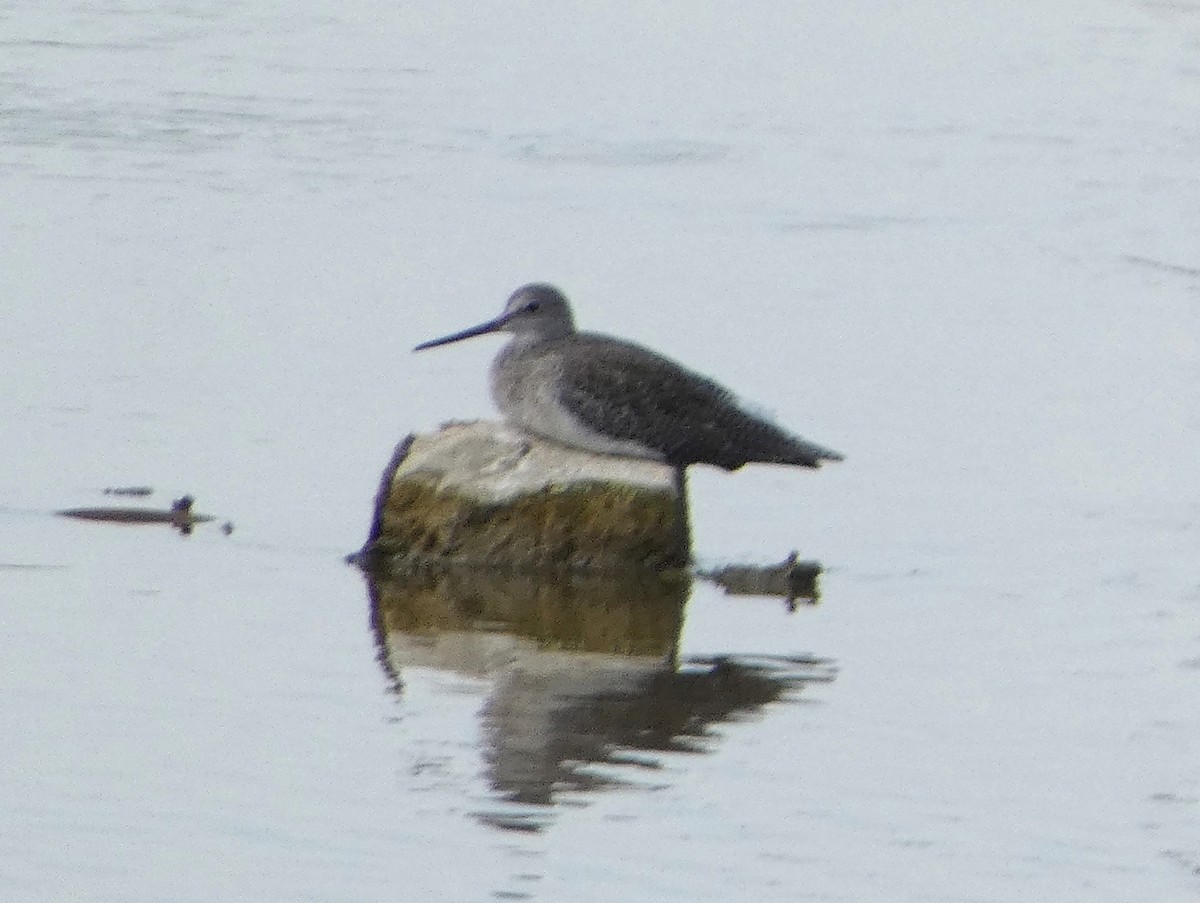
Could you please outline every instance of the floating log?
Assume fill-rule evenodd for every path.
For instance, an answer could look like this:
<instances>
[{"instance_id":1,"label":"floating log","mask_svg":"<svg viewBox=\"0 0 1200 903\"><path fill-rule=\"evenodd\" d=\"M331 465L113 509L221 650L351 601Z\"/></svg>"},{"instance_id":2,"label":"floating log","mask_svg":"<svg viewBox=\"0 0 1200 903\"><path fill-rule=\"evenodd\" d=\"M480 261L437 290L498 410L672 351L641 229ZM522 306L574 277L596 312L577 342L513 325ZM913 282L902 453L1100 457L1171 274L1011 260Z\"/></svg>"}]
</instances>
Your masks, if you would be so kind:
<instances>
[{"instance_id":1,"label":"floating log","mask_svg":"<svg viewBox=\"0 0 1200 903\"><path fill-rule=\"evenodd\" d=\"M791 609L795 608L797 600L804 600L815 603L819 598L818 579L822 571L821 563L814 561L800 560L797 552L793 552L779 564L762 566L748 565L728 565L720 568L699 571L698 575L721 587L729 595L776 596L784 598Z\"/></svg>"},{"instance_id":2,"label":"floating log","mask_svg":"<svg viewBox=\"0 0 1200 903\"><path fill-rule=\"evenodd\" d=\"M212 516L191 512L194 501L193 496L185 495L174 501L170 509L158 509L138 507L120 507L112 506L63 509L55 512L57 515L77 519L127 524L168 524L183 533L190 533L195 524L212 521ZM230 524L229 532L233 531Z\"/></svg>"}]
</instances>

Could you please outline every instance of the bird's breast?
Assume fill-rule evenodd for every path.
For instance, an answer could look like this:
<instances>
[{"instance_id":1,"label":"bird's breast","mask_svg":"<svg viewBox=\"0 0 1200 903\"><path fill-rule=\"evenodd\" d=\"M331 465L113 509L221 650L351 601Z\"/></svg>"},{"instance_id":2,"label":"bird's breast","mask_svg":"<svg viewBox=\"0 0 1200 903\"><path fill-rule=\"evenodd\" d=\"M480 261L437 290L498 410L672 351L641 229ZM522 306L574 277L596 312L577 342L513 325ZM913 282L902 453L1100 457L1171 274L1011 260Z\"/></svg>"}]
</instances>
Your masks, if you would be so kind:
<instances>
[{"instance_id":1,"label":"bird's breast","mask_svg":"<svg viewBox=\"0 0 1200 903\"><path fill-rule=\"evenodd\" d=\"M491 389L494 402L507 423L529 433L573 447L604 454L663 461L662 453L636 441L615 438L605 433L602 424L587 421L563 403L562 387L566 372L562 354L551 348L523 348L511 345L499 354L494 363L491 374Z\"/></svg>"}]
</instances>

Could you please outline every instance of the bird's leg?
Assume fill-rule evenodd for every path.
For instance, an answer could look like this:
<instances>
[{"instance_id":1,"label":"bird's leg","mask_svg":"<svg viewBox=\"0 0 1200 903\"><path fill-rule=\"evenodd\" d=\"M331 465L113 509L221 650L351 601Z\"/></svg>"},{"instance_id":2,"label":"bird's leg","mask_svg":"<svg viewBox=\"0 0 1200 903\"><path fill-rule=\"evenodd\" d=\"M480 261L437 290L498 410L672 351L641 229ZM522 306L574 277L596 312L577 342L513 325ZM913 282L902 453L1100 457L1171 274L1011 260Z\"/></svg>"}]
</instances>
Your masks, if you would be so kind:
<instances>
[{"instance_id":1,"label":"bird's leg","mask_svg":"<svg viewBox=\"0 0 1200 903\"><path fill-rule=\"evenodd\" d=\"M675 493L675 559L672 563L685 568L691 564L691 539L689 509L687 491L686 466L673 466L673 478Z\"/></svg>"}]
</instances>

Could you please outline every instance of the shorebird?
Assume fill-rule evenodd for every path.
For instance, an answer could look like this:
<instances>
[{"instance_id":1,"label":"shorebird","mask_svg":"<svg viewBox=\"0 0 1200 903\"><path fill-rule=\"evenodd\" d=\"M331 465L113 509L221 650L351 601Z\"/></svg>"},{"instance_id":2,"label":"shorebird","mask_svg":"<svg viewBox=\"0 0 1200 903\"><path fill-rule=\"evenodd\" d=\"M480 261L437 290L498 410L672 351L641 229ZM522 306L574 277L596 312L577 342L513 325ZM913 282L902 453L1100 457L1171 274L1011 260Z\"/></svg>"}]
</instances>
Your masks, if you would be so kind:
<instances>
[{"instance_id":1,"label":"shorebird","mask_svg":"<svg viewBox=\"0 0 1200 903\"><path fill-rule=\"evenodd\" d=\"M819 467L822 462L843 460L842 454L796 436L741 405L732 391L662 355L622 339L576 330L572 310L565 296L553 286L536 282L516 289L499 316L480 325L415 346L418 351L489 333L506 332L513 336L491 364L491 395L507 423L524 432L569 446L598 453L659 461L674 467L681 487L686 466L707 463L731 471L751 462Z\"/></svg>"}]
</instances>

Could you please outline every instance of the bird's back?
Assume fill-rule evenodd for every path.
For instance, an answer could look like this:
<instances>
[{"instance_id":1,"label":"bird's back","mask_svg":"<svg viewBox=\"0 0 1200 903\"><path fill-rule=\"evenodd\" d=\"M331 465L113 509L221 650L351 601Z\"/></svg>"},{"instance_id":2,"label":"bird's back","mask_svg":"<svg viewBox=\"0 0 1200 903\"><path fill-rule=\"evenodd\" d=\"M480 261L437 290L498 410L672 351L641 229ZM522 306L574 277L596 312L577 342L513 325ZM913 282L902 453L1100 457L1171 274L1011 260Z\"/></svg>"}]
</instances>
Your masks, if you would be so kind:
<instances>
[{"instance_id":1,"label":"bird's back","mask_svg":"<svg viewBox=\"0 0 1200 903\"><path fill-rule=\"evenodd\" d=\"M732 470L751 462L787 464L816 467L824 460L841 460L837 453L791 435L772 422L744 409L730 390L668 358L637 345L594 333L580 333L544 344L541 351L561 356L561 369L556 395L561 406L591 429L617 440L638 443L652 450L665 461L678 466L705 463Z\"/></svg>"}]
</instances>

